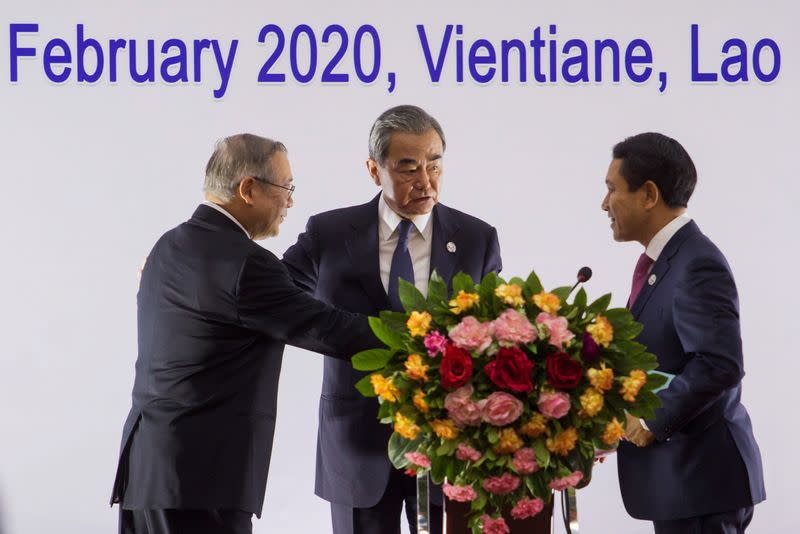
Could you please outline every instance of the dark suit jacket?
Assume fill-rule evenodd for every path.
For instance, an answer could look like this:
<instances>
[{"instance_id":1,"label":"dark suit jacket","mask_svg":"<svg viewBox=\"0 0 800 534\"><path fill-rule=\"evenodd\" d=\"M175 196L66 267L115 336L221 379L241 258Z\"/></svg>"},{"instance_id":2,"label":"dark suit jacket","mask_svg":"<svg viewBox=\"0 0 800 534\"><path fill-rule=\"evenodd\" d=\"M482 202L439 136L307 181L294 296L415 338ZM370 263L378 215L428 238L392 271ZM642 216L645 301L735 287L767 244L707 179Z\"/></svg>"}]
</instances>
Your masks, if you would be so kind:
<instances>
[{"instance_id":1,"label":"dark suit jacket","mask_svg":"<svg viewBox=\"0 0 800 534\"><path fill-rule=\"evenodd\" d=\"M387 485L392 467L387 455L387 443L392 429L377 420L378 401L361 397L354 384L366 374L354 370L348 362L325 357L319 413L315 494L331 502L359 508L371 507L379 501ZM286 251L283 260L296 283L323 301L349 311L374 315L391 307L381 281L379 267L378 196L363 205L334 210L311 217L298 242ZM431 269L436 271L449 283L454 274L463 271L477 280L492 271L499 272L502 266L496 230L481 220L439 204L433 209L432 224ZM431 491L431 501L441 503L441 489ZM457 245L454 254L446 250L448 241Z\"/></svg>"},{"instance_id":2,"label":"dark suit jacket","mask_svg":"<svg viewBox=\"0 0 800 534\"><path fill-rule=\"evenodd\" d=\"M674 235L650 271L656 283L645 285L632 307L633 316L645 326L638 340L659 358L659 370L676 375L669 387L658 394L663 404L652 421L645 421L658 440L643 449L624 442L619 447L618 464L621 490L626 509L635 518L655 520L670 520L730 511L757 503L765 499L761 458L746 408L740 403L742 378L744 374L737 291L731 271L723 255L692 221Z\"/></svg>"},{"instance_id":3,"label":"dark suit jacket","mask_svg":"<svg viewBox=\"0 0 800 534\"><path fill-rule=\"evenodd\" d=\"M377 344L364 317L334 310L296 287L282 263L273 254L251 241L235 223L214 209L201 204L189 221L164 234L152 249L143 271L138 296L138 354L131 409L123 430L121 450L112 499L127 509L240 509L261 516L275 424L279 373L285 343L343 358Z\"/></svg>"}]
</instances>

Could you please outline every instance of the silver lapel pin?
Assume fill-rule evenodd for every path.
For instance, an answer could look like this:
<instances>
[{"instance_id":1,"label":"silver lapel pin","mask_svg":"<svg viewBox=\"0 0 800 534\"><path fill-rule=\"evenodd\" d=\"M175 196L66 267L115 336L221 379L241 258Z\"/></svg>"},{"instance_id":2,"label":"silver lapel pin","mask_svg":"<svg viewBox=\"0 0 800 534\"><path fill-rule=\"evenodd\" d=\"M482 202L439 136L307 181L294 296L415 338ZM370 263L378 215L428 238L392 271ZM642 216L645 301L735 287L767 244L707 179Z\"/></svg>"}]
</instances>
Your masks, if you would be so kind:
<instances>
[{"instance_id":1,"label":"silver lapel pin","mask_svg":"<svg viewBox=\"0 0 800 534\"><path fill-rule=\"evenodd\" d=\"M448 252L453 253L455 253L457 249L456 244L451 241L446 244L446 248Z\"/></svg>"},{"instance_id":2,"label":"silver lapel pin","mask_svg":"<svg viewBox=\"0 0 800 534\"><path fill-rule=\"evenodd\" d=\"M651 274L648 280L648 284L651 286L655 284L657 280L657 278L655 274Z\"/></svg>"}]
</instances>

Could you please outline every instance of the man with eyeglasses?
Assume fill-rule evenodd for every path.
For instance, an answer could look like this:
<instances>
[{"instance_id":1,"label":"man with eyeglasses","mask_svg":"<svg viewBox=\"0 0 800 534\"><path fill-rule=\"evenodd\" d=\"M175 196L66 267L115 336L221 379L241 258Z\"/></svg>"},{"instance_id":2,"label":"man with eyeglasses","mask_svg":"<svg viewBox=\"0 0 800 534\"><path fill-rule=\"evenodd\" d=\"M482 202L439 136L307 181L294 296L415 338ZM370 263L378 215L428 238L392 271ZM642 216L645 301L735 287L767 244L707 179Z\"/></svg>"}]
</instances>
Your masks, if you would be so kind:
<instances>
[{"instance_id":1,"label":"man with eyeglasses","mask_svg":"<svg viewBox=\"0 0 800 534\"><path fill-rule=\"evenodd\" d=\"M372 315L388 309L402 310L398 294L399 278L406 279L426 295L430 274L434 270L449 283L453 275L463 271L477 280L502 266L496 229L481 220L438 203L442 176L445 138L438 121L417 106L398 106L385 111L373 124L369 138L369 157L366 164L370 177L382 191L366 204L334 210L311 217L296 244L286 251L283 260L297 284L321 300L345 310ZM394 469L387 456L387 444L392 429L377 422L377 400L363 398L354 386L366 373L356 372L348 362L325 357L320 407L317 449L316 494L331 503L333 534L399 534L403 504L412 534L416 531L415 480ZM442 533L442 493L439 487L431 488L431 533Z\"/></svg>"},{"instance_id":2,"label":"man with eyeglasses","mask_svg":"<svg viewBox=\"0 0 800 534\"><path fill-rule=\"evenodd\" d=\"M189 220L163 235L151 251L142 272L138 298L138 354L131 409L125 424L111 502L120 504L120 534L251 534L251 514L261 515L274 435L279 372L285 343L346 359L356 352L377 345L365 317L336 310L299 290L279 258L253 241L276 235L292 203L292 174L283 143L243 133L220 140L207 165L204 189L206 199Z\"/></svg>"}]
</instances>

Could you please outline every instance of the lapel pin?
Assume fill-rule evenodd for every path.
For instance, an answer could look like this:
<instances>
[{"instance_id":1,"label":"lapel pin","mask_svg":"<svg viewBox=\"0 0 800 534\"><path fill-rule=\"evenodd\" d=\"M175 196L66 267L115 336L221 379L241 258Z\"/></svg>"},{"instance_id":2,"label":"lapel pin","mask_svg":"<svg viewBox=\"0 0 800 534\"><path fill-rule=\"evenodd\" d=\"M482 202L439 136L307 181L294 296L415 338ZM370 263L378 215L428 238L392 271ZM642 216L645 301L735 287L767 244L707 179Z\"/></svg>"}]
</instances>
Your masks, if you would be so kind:
<instances>
[{"instance_id":1,"label":"lapel pin","mask_svg":"<svg viewBox=\"0 0 800 534\"><path fill-rule=\"evenodd\" d=\"M657 278L655 274L653 274L649 277L648 282L648 284L651 286L655 284L657 280Z\"/></svg>"},{"instance_id":2,"label":"lapel pin","mask_svg":"<svg viewBox=\"0 0 800 534\"><path fill-rule=\"evenodd\" d=\"M457 248L454 242L448 242L446 245L446 247L447 251L451 253L455 253Z\"/></svg>"}]
</instances>

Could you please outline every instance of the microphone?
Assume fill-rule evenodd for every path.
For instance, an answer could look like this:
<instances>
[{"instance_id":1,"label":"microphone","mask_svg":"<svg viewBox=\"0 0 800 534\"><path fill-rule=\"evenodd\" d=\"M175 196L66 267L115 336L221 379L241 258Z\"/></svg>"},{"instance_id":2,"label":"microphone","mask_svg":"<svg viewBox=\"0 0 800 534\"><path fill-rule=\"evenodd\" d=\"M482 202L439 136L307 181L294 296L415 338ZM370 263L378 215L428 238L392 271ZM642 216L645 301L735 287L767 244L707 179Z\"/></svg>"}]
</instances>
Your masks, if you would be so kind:
<instances>
[{"instance_id":1,"label":"microphone","mask_svg":"<svg viewBox=\"0 0 800 534\"><path fill-rule=\"evenodd\" d=\"M568 297L572 293L579 284L587 282L592 276L592 270L588 266L584 266L578 271L577 276L577 280L570 290Z\"/></svg>"}]
</instances>

